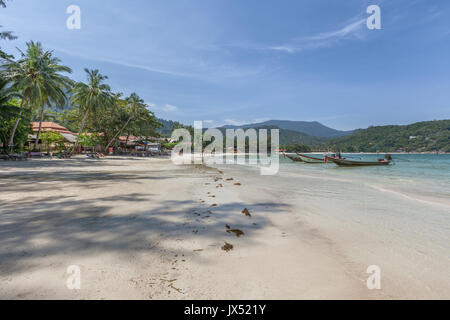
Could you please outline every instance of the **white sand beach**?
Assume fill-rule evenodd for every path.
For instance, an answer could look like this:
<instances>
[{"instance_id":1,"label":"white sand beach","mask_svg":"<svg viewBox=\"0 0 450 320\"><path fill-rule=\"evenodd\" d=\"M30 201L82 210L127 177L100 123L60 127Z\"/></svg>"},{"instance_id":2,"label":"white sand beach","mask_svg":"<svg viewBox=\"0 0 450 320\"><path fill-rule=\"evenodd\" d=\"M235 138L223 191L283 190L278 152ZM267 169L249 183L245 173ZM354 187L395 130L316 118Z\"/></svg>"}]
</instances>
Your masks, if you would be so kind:
<instances>
[{"instance_id":1,"label":"white sand beach","mask_svg":"<svg viewBox=\"0 0 450 320\"><path fill-rule=\"evenodd\" d=\"M420 241L409 250L388 232L379 234L376 223L361 228L358 204L352 194L359 182L340 190L338 181L322 181L316 176L304 176L301 185L296 178L283 173L273 177L261 177L253 167L225 166L218 169L202 166L174 166L169 159L148 159L111 157L99 160L80 158L65 160L40 160L0 163L0 299L385 299L450 298L449 259L441 251L420 253ZM380 265L382 272L382 290L367 290L367 266ZM71 264L81 268L81 290L69 290L66 285L67 269ZM372 199L364 199L365 213L373 214L385 209ZM233 250L227 252L221 249L225 242L233 245ZM338 187L333 195L326 186L331 184ZM249 210L251 218L242 213L244 207ZM338 216L344 211L350 212L349 216ZM239 237L234 234L239 231L245 233ZM302 195L291 192L297 188ZM437 206L439 212L446 209Z\"/></svg>"}]
</instances>

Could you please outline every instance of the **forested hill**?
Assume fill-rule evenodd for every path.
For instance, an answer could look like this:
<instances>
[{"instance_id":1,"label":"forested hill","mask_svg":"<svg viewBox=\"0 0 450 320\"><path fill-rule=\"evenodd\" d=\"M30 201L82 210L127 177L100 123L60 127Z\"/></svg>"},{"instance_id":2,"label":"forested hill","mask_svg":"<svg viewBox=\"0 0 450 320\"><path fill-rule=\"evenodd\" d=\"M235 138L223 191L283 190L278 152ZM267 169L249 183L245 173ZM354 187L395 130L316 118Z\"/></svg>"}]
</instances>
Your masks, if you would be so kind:
<instances>
[{"instance_id":1,"label":"forested hill","mask_svg":"<svg viewBox=\"0 0 450 320\"><path fill-rule=\"evenodd\" d=\"M157 120L160 124L161 122L161 127L156 130L161 134L161 135L166 137L170 137L173 131L177 128L183 127L184 126L180 123L176 121L169 120L165 120L160 118L157 118Z\"/></svg>"},{"instance_id":2,"label":"forested hill","mask_svg":"<svg viewBox=\"0 0 450 320\"><path fill-rule=\"evenodd\" d=\"M352 131L340 131L326 126L318 122L297 121L279 120L270 120L265 122L254 124L250 124L238 126L234 126L228 125L222 128L235 129L243 129L265 127L276 127L285 130L294 131L302 133L311 136L321 138L335 138L347 135L352 133Z\"/></svg>"},{"instance_id":3,"label":"forested hill","mask_svg":"<svg viewBox=\"0 0 450 320\"><path fill-rule=\"evenodd\" d=\"M450 120L441 120L437 121L420 122L409 125L395 126L397 125L369 127L368 129L358 130L351 135L330 140L325 143L325 148L329 148L333 150L340 150L344 152L375 152L378 150L382 152L433 152L437 151L442 152L450 152Z\"/></svg>"},{"instance_id":4,"label":"forested hill","mask_svg":"<svg viewBox=\"0 0 450 320\"><path fill-rule=\"evenodd\" d=\"M264 129L267 130L268 135L270 135L272 129L279 129L279 139L280 145L302 144L303 145L316 145L321 143L325 141L325 139L312 136L299 132L293 130L281 129L275 126L261 126L259 127L251 128L257 130L257 132ZM222 127L217 129L221 130L224 136L226 135L226 128ZM247 130L246 128L242 130Z\"/></svg>"}]
</instances>

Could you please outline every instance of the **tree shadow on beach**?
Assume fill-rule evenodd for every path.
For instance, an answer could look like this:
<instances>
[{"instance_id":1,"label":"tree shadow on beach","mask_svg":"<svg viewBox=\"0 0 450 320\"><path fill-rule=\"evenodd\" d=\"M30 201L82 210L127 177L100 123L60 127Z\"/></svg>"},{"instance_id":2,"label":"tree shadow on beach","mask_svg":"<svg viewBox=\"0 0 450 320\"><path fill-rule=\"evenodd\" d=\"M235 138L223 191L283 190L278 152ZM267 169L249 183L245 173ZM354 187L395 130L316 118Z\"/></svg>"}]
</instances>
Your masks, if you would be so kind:
<instances>
[{"instance_id":1,"label":"tree shadow on beach","mask_svg":"<svg viewBox=\"0 0 450 320\"><path fill-rule=\"evenodd\" d=\"M45 257L69 252L75 255L90 255L100 251L123 253L143 251L160 251L165 249L157 244L163 239L179 239L206 238L214 242L221 242L225 239L232 239L232 235L226 233L225 225L241 229L248 235L266 226L268 222L261 214L265 212L274 212L283 206L272 203L258 203L258 213L251 220L243 215L237 208L242 208L242 203L232 203L215 208L201 207L195 201L167 201L155 208L130 213L122 216L109 213L116 201L124 202L148 201L148 194L131 194L118 197L108 197L92 200L79 201L70 197L50 197L20 201L4 204L0 210L0 261L8 261L6 265L0 262L0 274L19 272L35 258ZM179 255L192 253L181 250L171 252ZM37 246L32 244L43 239L49 239ZM178 220L173 217L183 218Z\"/></svg>"}]
</instances>

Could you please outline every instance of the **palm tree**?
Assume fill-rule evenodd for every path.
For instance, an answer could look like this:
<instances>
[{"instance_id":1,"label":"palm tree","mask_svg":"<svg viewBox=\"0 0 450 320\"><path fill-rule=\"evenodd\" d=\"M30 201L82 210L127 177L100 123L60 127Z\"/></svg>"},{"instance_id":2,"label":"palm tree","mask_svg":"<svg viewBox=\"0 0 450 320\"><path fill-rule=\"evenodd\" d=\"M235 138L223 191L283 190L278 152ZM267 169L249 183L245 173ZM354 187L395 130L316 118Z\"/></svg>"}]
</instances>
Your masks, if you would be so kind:
<instances>
[{"instance_id":1,"label":"palm tree","mask_svg":"<svg viewBox=\"0 0 450 320\"><path fill-rule=\"evenodd\" d=\"M67 100L65 92L71 88L72 80L60 74L62 72L72 73L72 70L68 67L61 65L59 58L53 57L53 53L49 51L44 51L41 44L32 41L27 44L27 52L20 51L21 57L17 62L10 59L0 67L4 72L6 80L11 81L13 86L22 92L23 98L21 104L21 110L27 103L30 110L36 105L41 107L41 118L35 146L36 148L41 129L42 117L45 106L53 103L59 106L64 106ZM9 142L9 146L13 146L15 133L19 122L21 118L21 113L13 128Z\"/></svg>"},{"instance_id":2,"label":"palm tree","mask_svg":"<svg viewBox=\"0 0 450 320\"><path fill-rule=\"evenodd\" d=\"M113 101L110 87L102 82L109 78L99 73L99 70L92 70L84 69L87 74L88 80L88 84L80 82L76 83L73 89L73 95L70 100L81 109L79 110L84 110L84 115L80 126L78 135L72 153L73 154L78 147L81 135L84 129L89 114L107 106Z\"/></svg>"},{"instance_id":3,"label":"palm tree","mask_svg":"<svg viewBox=\"0 0 450 320\"><path fill-rule=\"evenodd\" d=\"M0 135L1 133L0 140L6 146L6 141L9 136L8 133L8 128L9 120L16 118L19 114L21 109L17 106L12 103L12 99L20 99L22 96L14 90L4 78L0 77Z\"/></svg>"},{"instance_id":4,"label":"palm tree","mask_svg":"<svg viewBox=\"0 0 450 320\"><path fill-rule=\"evenodd\" d=\"M15 106L16 105L11 104L11 99L18 98L20 99L22 96L17 92L9 85L8 81L0 77L0 118L7 119L18 116L20 111L19 107Z\"/></svg>"},{"instance_id":5,"label":"palm tree","mask_svg":"<svg viewBox=\"0 0 450 320\"><path fill-rule=\"evenodd\" d=\"M128 119L125 123L111 140L106 147L106 150L110 149L109 148L117 138L125 129L129 124L131 120L135 119L143 108L147 108L147 106L144 102L136 93L132 93L126 100L127 105L125 107L126 110L129 115Z\"/></svg>"},{"instance_id":6,"label":"palm tree","mask_svg":"<svg viewBox=\"0 0 450 320\"><path fill-rule=\"evenodd\" d=\"M39 141L44 113L46 105L48 106L52 104L62 109L67 102L66 92L72 88L73 81L59 73L64 72L71 73L72 71L68 66L59 65L61 61L57 58L52 56L52 52L46 52L44 55L43 63L41 67L42 78L39 84L39 89L42 98L39 104L41 109L40 110L39 126L34 147L36 149Z\"/></svg>"}]
</instances>

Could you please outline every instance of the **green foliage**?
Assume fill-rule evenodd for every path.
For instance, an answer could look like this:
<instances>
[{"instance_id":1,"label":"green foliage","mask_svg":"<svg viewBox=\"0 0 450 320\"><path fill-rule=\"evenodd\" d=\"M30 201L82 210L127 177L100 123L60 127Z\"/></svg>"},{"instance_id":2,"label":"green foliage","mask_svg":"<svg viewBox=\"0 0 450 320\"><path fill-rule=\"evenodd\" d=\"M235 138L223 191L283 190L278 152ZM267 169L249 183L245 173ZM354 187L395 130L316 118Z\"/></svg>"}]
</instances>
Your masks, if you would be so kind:
<instances>
[{"instance_id":1,"label":"green foliage","mask_svg":"<svg viewBox=\"0 0 450 320\"><path fill-rule=\"evenodd\" d=\"M165 143L161 145L163 146L162 147L166 149L171 150L178 144L176 143Z\"/></svg>"},{"instance_id":2,"label":"green foliage","mask_svg":"<svg viewBox=\"0 0 450 320\"><path fill-rule=\"evenodd\" d=\"M171 137L172 133L175 129L186 128L185 126L178 122L174 121L161 119L157 118L156 121L160 124L157 130L157 131L161 136L166 137Z\"/></svg>"},{"instance_id":3,"label":"green foliage","mask_svg":"<svg viewBox=\"0 0 450 320\"><path fill-rule=\"evenodd\" d=\"M40 138L40 139L44 145L45 144L49 153L52 146L52 145L56 145L57 150L60 152L65 149L65 140L63 136L60 133L56 132L47 131L41 133Z\"/></svg>"},{"instance_id":4,"label":"green foliage","mask_svg":"<svg viewBox=\"0 0 450 320\"><path fill-rule=\"evenodd\" d=\"M432 152L436 151L443 152L450 152L450 120L441 120L437 121L421 122L404 126L379 126L357 131L351 135L328 141L323 147L346 152L394 152L398 151L411 152Z\"/></svg>"},{"instance_id":5,"label":"green foliage","mask_svg":"<svg viewBox=\"0 0 450 320\"><path fill-rule=\"evenodd\" d=\"M8 146L9 138L15 123L16 118L20 116L22 120L17 127L17 132L16 147L18 147L25 144L28 138L28 134L32 133L30 128L29 115L28 113L20 113L20 100L17 99L21 96L15 91L15 89L9 86L9 82L4 79L5 78L0 77L0 142L4 147Z\"/></svg>"},{"instance_id":6,"label":"green foliage","mask_svg":"<svg viewBox=\"0 0 450 320\"><path fill-rule=\"evenodd\" d=\"M18 151L25 145L28 140L28 136L33 133L31 126L30 121L25 118L19 122L16 132L15 137L15 146L13 151ZM5 150L8 144L9 138L12 130L15 123L15 117L7 118L0 117L0 144L4 145Z\"/></svg>"},{"instance_id":7,"label":"green foliage","mask_svg":"<svg viewBox=\"0 0 450 320\"><path fill-rule=\"evenodd\" d=\"M31 41L27 43L27 50L24 52L20 51L21 56L18 61L10 60L5 63L1 66L4 76L7 80L12 82L12 86L19 90L28 104L32 106L35 105L42 107L46 104L64 105L66 101L65 91L71 88L73 82L67 77L60 74L73 72L69 67L60 64L61 60L53 56L53 52L44 50L40 42Z\"/></svg>"},{"instance_id":8,"label":"green foliage","mask_svg":"<svg viewBox=\"0 0 450 320\"><path fill-rule=\"evenodd\" d=\"M84 147L94 147L101 144L102 143L102 139L97 132L94 134L83 134L80 136L80 140L79 144Z\"/></svg>"},{"instance_id":9,"label":"green foliage","mask_svg":"<svg viewBox=\"0 0 450 320\"><path fill-rule=\"evenodd\" d=\"M52 51L45 51L39 42L30 41L26 44L28 49L24 52L20 51L21 56L19 60L7 59L5 63L1 65L2 76L9 82L11 82L11 86L21 93L23 98L22 103L22 108L27 104L31 111L34 106L40 107L40 115L39 120L41 120L46 107L53 103L57 106L64 105L67 99L65 92L71 88L73 81L60 73L70 73L73 71L68 67L60 64L60 59L54 56ZM11 144L18 143L14 140L15 136L15 131L13 126L10 140ZM38 138L35 143L39 140L39 132L37 132Z\"/></svg>"},{"instance_id":10,"label":"green foliage","mask_svg":"<svg viewBox=\"0 0 450 320\"><path fill-rule=\"evenodd\" d=\"M312 152L312 148L309 146L303 144L295 143L294 144L286 145L280 145L280 149L282 149L286 151L286 152L297 153L303 153Z\"/></svg>"}]
</instances>

